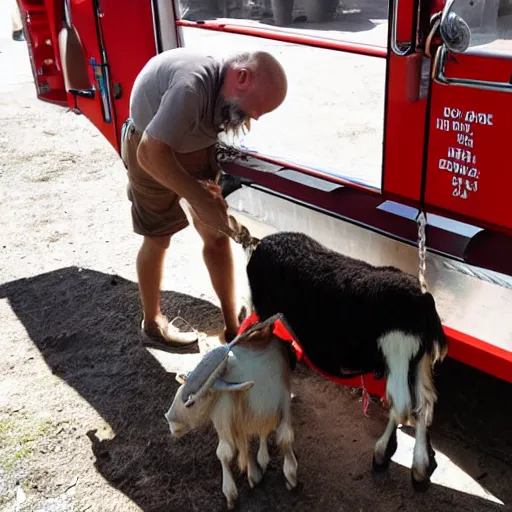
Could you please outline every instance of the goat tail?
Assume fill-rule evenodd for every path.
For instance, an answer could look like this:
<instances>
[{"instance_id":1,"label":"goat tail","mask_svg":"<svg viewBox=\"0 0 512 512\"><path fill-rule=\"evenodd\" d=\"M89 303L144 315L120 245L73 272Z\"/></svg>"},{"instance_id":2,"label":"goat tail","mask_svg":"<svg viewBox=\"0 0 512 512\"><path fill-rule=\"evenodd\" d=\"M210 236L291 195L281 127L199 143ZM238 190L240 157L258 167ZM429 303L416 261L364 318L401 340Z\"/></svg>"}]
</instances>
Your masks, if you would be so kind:
<instances>
[{"instance_id":1,"label":"goat tail","mask_svg":"<svg viewBox=\"0 0 512 512\"><path fill-rule=\"evenodd\" d=\"M410 407L400 412L410 421L419 419L427 426L431 424L435 404L437 400L437 395L433 379L432 370L436 362L443 360L447 356L448 347L441 320L437 312L434 297L427 291L423 296L425 316L425 322L422 337L418 340L419 344L417 352L411 359L408 370L408 392L411 400Z\"/></svg>"},{"instance_id":2,"label":"goat tail","mask_svg":"<svg viewBox=\"0 0 512 512\"><path fill-rule=\"evenodd\" d=\"M422 296L426 304L426 310L424 336L423 342L430 357L432 366L437 362L443 361L447 354L448 350L448 346L442 323L436 308L435 300L432 294L427 292Z\"/></svg>"},{"instance_id":3,"label":"goat tail","mask_svg":"<svg viewBox=\"0 0 512 512\"><path fill-rule=\"evenodd\" d=\"M387 371L386 395L391 408L391 412L397 423L411 422L418 414L422 414L426 422L430 422L434 404L437 398L432 377L432 367L434 362L443 358L446 354L446 344L441 322L434 307L429 307L428 328L423 336L398 330L389 332L380 338L378 343L385 360ZM433 298L429 293L424 299L434 305Z\"/></svg>"},{"instance_id":4,"label":"goat tail","mask_svg":"<svg viewBox=\"0 0 512 512\"><path fill-rule=\"evenodd\" d=\"M422 354L419 350L422 350L421 341L417 335L410 334L400 330L396 330L388 333L380 338L378 343L385 360L387 372L386 397L391 407L392 413L398 423L402 423L408 420L414 407L415 399L415 391L411 376L418 361Z\"/></svg>"}]
</instances>

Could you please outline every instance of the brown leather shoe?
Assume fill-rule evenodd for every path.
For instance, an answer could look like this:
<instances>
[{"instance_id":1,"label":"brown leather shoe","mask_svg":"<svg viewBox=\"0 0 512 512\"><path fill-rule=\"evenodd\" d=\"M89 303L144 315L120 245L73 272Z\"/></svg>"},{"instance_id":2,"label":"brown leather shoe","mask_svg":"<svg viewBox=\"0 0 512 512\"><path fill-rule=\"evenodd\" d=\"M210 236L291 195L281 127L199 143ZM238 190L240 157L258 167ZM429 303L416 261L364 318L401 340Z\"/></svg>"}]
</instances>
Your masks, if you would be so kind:
<instances>
[{"instance_id":1,"label":"brown leather shoe","mask_svg":"<svg viewBox=\"0 0 512 512\"><path fill-rule=\"evenodd\" d=\"M143 320L141 326L141 331L143 336L144 344L150 347L166 350L189 350L198 344L198 336L196 332L192 331L185 332L176 327L173 323L176 319L169 323L166 317L162 315L157 321L148 322Z\"/></svg>"}]
</instances>

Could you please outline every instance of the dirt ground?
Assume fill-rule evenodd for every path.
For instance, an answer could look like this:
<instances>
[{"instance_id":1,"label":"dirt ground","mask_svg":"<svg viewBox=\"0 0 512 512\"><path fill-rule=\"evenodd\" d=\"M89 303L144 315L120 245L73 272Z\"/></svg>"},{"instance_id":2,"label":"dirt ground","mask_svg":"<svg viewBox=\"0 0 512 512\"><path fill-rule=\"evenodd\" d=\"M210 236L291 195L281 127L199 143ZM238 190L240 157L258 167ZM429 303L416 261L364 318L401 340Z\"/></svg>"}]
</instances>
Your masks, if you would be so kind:
<instances>
[{"instance_id":1,"label":"dirt ground","mask_svg":"<svg viewBox=\"0 0 512 512\"><path fill-rule=\"evenodd\" d=\"M2 32L0 44L0 326L0 511L211 512L225 510L215 433L209 427L173 443L164 416L177 389L174 372L193 367L200 354L162 356L142 348L137 332L140 317L134 262L139 240L131 231L124 168L113 150L84 118L36 100L24 43L11 43ZM360 392L339 387L300 367L296 373L293 386L297 397L293 407L300 486L294 493L286 492L279 453L272 443L273 461L262 484L251 491L242 475L237 477L241 511L352 512L422 511L435 512L512 510L512 422L510 412L510 385L448 360L438 371L437 382L440 397L431 434L439 465L428 493L415 495L410 483L413 436L406 428L399 432L399 449L387 473L376 475L371 472L372 445L385 427L386 413L372 403L367 418L361 412ZM178 235L167 260L164 299L165 311L171 316L181 314L205 335L200 343L202 353L213 344L221 326L219 308L201 260L199 238L190 228Z\"/></svg>"}]
</instances>

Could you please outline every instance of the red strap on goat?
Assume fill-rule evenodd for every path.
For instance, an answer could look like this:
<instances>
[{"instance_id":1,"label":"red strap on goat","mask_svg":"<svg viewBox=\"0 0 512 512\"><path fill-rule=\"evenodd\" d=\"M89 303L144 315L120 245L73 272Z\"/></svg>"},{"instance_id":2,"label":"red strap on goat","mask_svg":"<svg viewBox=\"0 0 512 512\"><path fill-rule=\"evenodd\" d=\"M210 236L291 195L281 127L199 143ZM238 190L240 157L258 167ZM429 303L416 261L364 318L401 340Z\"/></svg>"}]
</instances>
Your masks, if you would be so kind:
<instances>
[{"instance_id":1,"label":"red strap on goat","mask_svg":"<svg viewBox=\"0 0 512 512\"><path fill-rule=\"evenodd\" d=\"M291 335L279 319L274 324L274 334L281 339L290 343L295 353L298 360L302 360L312 369L327 379L339 384L356 387L362 387L363 414L367 415L367 411L370 401L370 395L367 389L364 375L361 376L360 381L356 376L355 378L343 379L329 374L325 372L312 363L304 352L301 346ZM257 316L254 312L241 323L238 334L242 333L259 320ZM384 384L374 387L378 389L377 394L383 396L384 392ZM374 380L372 384L377 384Z\"/></svg>"}]
</instances>

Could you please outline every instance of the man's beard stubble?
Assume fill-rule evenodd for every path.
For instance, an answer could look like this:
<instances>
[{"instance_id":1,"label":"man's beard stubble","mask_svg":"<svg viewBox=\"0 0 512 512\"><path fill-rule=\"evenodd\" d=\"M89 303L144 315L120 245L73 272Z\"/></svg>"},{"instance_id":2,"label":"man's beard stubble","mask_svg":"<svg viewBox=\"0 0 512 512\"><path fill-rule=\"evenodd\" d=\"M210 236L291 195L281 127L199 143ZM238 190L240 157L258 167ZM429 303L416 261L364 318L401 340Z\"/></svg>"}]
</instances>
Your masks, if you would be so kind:
<instances>
[{"instance_id":1,"label":"man's beard stubble","mask_svg":"<svg viewBox=\"0 0 512 512\"><path fill-rule=\"evenodd\" d=\"M241 129L244 134L250 130L250 117L239 105L235 100L227 99L221 96L220 101L220 116L221 122L220 129L225 132L229 136L238 137Z\"/></svg>"}]
</instances>

